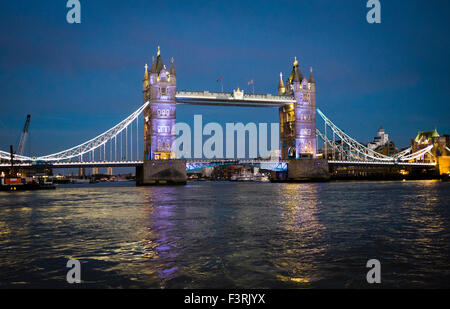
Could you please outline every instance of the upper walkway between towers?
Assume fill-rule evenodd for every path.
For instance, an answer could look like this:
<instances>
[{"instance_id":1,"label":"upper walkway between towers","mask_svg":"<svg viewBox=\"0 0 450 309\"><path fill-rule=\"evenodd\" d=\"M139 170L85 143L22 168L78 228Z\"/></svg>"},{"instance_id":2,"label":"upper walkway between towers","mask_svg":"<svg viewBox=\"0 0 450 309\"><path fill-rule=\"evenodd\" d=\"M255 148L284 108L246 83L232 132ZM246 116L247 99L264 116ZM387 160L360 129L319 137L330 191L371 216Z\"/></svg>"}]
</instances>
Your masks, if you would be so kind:
<instances>
[{"instance_id":1,"label":"upper walkway between towers","mask_svg":"<svg viewBox=\"0 0 450 309\"><path fill-rule=\"evenodd\" d=\"M231 92L220 92L198 91L176 91L176 102L180 104L210 105L231 106L260 107L281 107L287 104L291 104L296 102L294 96L285 95L263 94L246 94L242 91L238 89L238 90Z\"/></svg>"}]
</instances>

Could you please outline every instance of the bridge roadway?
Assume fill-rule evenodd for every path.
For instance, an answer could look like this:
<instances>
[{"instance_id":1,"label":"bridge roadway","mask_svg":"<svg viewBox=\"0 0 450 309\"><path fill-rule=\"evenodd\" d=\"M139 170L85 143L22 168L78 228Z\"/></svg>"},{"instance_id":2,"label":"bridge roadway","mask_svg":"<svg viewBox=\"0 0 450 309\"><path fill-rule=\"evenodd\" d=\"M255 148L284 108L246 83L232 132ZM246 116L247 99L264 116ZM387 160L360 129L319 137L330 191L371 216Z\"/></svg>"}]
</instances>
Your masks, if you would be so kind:
<instances>
[{"instance_id":1,"label":"bridge roadway","mask_svg":"<svg viewBox=\"0 0 450 309\"><path fill-rule=\"evenodd\" d=\"M265 160L238 159L220 159L216 160L186 160L187 170L193 170L215 166L236 164L251 165L257 165L267 169L278 170L286 170L288 161L286 160L275 161ZM95 167L99 168L104 167L135 167L143 165L143 161L100 161L96 162L70 162L38 163L31 163L27 162L21 163L18 162L14 164L15 167L20 168L27 169L43 167L50 168L90 168ZM358 161L341 161L331 160L327 162L329 165L344 166L403 166L434 167L435 163L423 163L419 162L415 163L403 162L380 162ZM0 168L9 168L11 164L3 163L0 164Z\"/></svg>"},{"instance_id":2,"label":"bridge roadway","mask_svg":"<svg viewBox=\"0 0 450 309\"><path fill-rule=\"evenodd\" d=\"M176 96L176 103L179 104L204 105L227 106L261 107L281 107L287 104L292 104L296 102L294 96L266 94L245 94L244 92L240 93L213 92L205 91L177 91Z\"/></svg>"}]
</instances>

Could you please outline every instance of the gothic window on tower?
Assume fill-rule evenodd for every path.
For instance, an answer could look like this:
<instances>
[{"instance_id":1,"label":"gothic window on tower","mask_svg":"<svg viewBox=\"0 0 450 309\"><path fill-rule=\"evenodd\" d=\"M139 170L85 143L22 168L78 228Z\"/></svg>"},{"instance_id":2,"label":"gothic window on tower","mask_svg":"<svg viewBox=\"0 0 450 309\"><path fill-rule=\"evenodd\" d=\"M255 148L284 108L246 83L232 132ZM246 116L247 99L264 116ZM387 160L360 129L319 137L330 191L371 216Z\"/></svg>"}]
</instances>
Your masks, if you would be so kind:
<instances>
[{"instance_id":1,"label":"gothic window on tower","mask_svg":"<svg viewBox=\"0 0 450 309\"><path fill-rule=\"evenodd\" d=\"M301 135L304 136L309 136L311 133L311 129L301 129Z\"/></svg>"},{"instance_id":2,"label":"gothic window on tower","mask_svg":"<svg viewBox=\"0 0 450 309\"><path fill-rule=\"evenodd\" d=\"M158 126L157 131L158 129L158 133L170 133L170 126Z\"/></svg>"},{"instance_id":3,"label":"gothic window on tower","mask_svg":"<svg viewBox=\"0 0 450 309\"><path fill-rule=\"evenodd\" d=\"M165 95L167 92L167 91L166 87L161 87L160 89L161 95Z\"/></svg>"},{"instance_id":4,"label":"gothic window on tower","mask_svg":"<svg viewBox=\"0 0 450 309\"><path fill-rule=\"evenodd\" d=\"M304 113L306 114L301 114L299 118L302 120L307 121L311 120L311 115L309 114Z\"/></svg>"},{"instance_id":5,"label":"gothic window on tower","mask_svg":"<svg viewBox=\"0 0 450 309\"><path fill-rule=\"evenodd\" d=\"M312 148L311 143L311 141L306 142L303 146L304 152L310 152Z\"/></svg>"},{"instance_id":6,"label":"gothic window on tower","mask_svg":"<svg viewBox=\"0 0 450 309\"><path fill-rule=\"evenodd\" d=\"M170 112L170 110L168 109L164 109L162 110L158 109L157 112L158 116L169 116Z\"/></svg>"}]
</instances>

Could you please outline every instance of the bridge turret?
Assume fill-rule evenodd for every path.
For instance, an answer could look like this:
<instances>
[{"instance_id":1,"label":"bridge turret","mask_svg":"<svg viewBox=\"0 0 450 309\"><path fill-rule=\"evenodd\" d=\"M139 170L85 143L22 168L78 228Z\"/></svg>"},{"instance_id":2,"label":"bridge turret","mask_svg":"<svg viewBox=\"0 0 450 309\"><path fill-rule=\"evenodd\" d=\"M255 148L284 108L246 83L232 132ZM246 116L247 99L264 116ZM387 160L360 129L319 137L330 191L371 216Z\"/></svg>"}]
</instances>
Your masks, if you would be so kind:
<instances>
[{"instance_id":1,"label":"bridge turret","mask_svg":"<svg viewBox=\"0 0 450 309\"><path fill-rule=\"evenodd\" d=\"M300 69L299 68L299 64L296 56L295 58L291 75L291 83L293 84L294 90L295 92L295 85L296 83L300 84L302 81L304 77L303 76Z\"/></svg>"},{"instance_id":2,"label":"bridge turret","mask_svg":"<svg viewBox=\"0 0 450 309\"><path fill-rule=\"evenodd\" d=\"M286 90L285 94L288 95L292 95L293 93L293 91L291 82L290 78L287 78L285 86Z\"/></svg>"},{"instance_id":3,"label":"bridge turret","mask_svg":"<svg viewBox=\"0 0 450 309\"><path fill-rule=\"evenodd\" d=\"M280 79L278 87L278 94L280 95L284 95L286 93L286 89L283 82L282 78L282 74L280 71Z\"/></svg>"},{"instance_id":4,"label":"bridge turret","mask_svg":"<svg viewBox=\"0 0 450 309\"><path fill-rule=\"evenodd\" d=\"M308 81L308 85L311 90L314 91L315 91L315 79L313 73L313 69L314 68L310 67L310 77Z\"/></svg>"},{"instance_id":5,"label":"bridge turret","mask_svg":"<svg viewBox=\"0 0 450 309\"><path fill-rule=\"evenodd\" d=\"M176 72L174 64L174 59L172 56L171 60L171 64L170 73L172 77L176 78Z\"/></svg>"},{"instance_id":6,"label":"bridge turret","mask_svg":"<svg viewBox=\"0 0 450 309\"><path fill-rule=\"evenodd\" d=\"M149 81L148 66L149 65L145 64L145 72L143 82L143 89L145 90L149 85Z\"/></svg>"},{"instance_id":7,"label":"bridge turret","mask_svg":"<svg viewBox=\"0 0 450 309\"><path fill-rule=\"evenodd\" d=\"M314 84L315 84L315 81L313 73L313 69L314 68L310 67L310 74L309 83Z\"/></svg>"},{"instance_id":8,"label":"bridge turret","mask_svg":"<svg viewBox=\"0 0 450 309\"><path fill-rule=\"evenodd\" d=\"M148 70L148 66L149 65L145 64L145 71L143 81L143 104L145 104L148 100L149 102L150 94L150 86L149 88L150 82Z\"/></svg>"},{"instance_id":9,"label":"bridge turret","mask_svg":"<svg viewBox=\"0 0 450 309\"><path fill-rule=\"evenodd\" d=\"M156 69L155 58L156 57L152 56L152 63L150 72L152 73L156 72Z\"/></svg>"}]
</instances>

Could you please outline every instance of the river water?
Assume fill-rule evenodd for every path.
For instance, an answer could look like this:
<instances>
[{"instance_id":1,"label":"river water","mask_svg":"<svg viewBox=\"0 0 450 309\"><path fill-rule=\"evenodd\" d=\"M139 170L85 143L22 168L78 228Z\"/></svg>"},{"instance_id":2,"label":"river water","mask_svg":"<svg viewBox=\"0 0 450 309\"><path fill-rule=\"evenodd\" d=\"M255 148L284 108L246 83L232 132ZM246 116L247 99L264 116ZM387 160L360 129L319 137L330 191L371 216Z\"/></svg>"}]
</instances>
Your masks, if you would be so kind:
<instances>
[{"instance_id":1,"label":"river water","mask_svg":"<svg viewBox=\"0 0 450 309\"><path fill-rule=\"evenodd\" d=\"M291 184L213 182L192 182L185 186L171 187L135 187L133 182L75 185L60 185L56 190L28 192L0 193L0 288L13 287L73 287L66 282L66 264L69 259L78 259L81 263L82 286L97 288L351 288L371 287L366 280L366 261L377 258L381 264L381 287L397 288L422 287L427 288L450 287L450 184L437 181L390 182L342 182Z\"/></svg>"}]
</instances>

